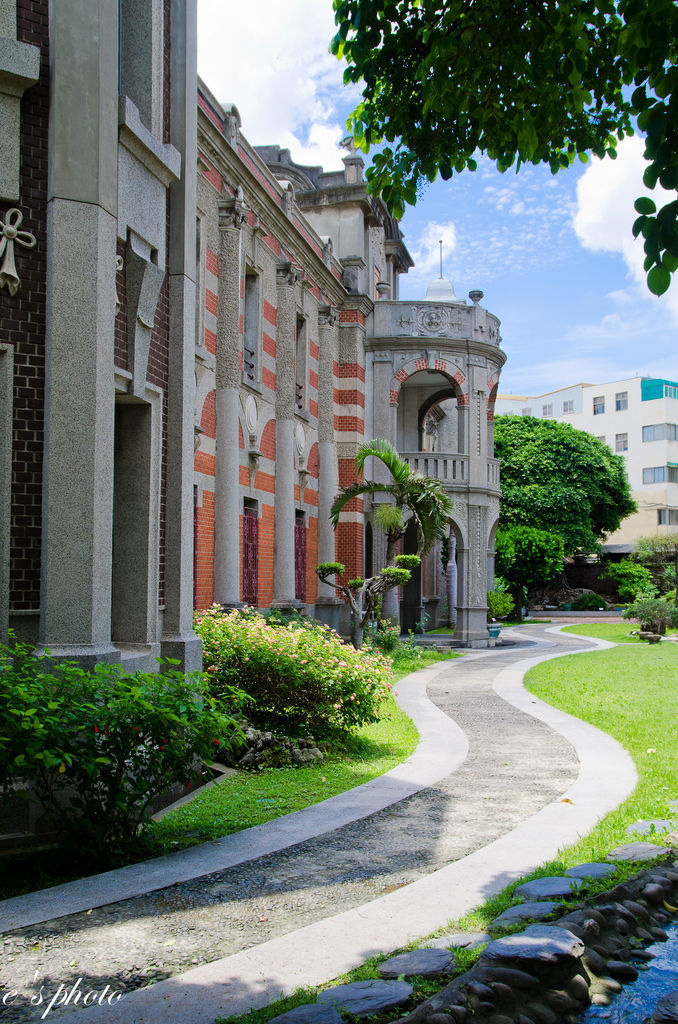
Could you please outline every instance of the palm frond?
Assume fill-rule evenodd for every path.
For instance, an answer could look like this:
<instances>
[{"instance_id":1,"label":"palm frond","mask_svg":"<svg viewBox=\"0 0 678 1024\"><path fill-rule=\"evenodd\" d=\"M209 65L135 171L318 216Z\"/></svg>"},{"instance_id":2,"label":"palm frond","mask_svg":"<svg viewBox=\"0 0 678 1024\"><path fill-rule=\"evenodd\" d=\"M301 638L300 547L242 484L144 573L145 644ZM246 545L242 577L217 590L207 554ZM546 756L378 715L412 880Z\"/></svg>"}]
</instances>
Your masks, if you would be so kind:
<instances>
[{"instance_id":1,"label":"palm frond","mask_svg":"<svg viewBox=\"0 0 678 1024\"><path fill-rule=\"evenodd\" d=\"M391 443L383 439L375 439L369 442L363 443L359 448L355 458L356 467L359 472L363 472L365 464L368 458L373 457L378 459L384 464L391 474L396 484L402 486L412 476L412 471L406 461L402 459L397 450Z\"/></svg>"},{"instance_id":2,"label":"palm frond","mask_svg":"<svg viewBox=\"0 0 678 1024\"><path fill-rule=\"evenodd\" d=\"M350 485L343 487L340 493L335 498L331 508L330 519L335 527L338 523L340 514L346 505L353 499L367 493L382 492L393 494L393 486L372 481L363 481L363 482Z\"/></svg>"}]
</instances>

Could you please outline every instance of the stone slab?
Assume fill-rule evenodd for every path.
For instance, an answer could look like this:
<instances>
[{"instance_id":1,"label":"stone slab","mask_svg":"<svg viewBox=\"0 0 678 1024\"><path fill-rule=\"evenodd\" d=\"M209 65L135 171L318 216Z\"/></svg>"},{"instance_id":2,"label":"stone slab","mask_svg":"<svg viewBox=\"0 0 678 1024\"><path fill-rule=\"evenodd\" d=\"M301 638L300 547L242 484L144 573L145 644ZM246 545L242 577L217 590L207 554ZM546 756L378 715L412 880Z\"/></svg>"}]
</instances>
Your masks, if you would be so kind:
<instances>
[{"instance_id":1,"label":"stone slab","mask_svg":"<svg viewBox=\"0 0 678 1024\"><path fill-rule=\"evenodd\" d=\"M670 848L658 846L652 843L640 841L623 845L609 852L607 856L612 860L631 861L647 861L661 856L665 856L671 853Z\"/></svg>"},{"instance_id":2,"label":"stone slab","mask_svg":"<svg viewBox=\"0 0 678 1024\"><path fill-rule=\"evenodd\" d=\"M494 933L506 926L531 920L542 920L550 916L561 904L551 901L545 900L538 902L528 902L509 908L494 919L489 926L490 933Z\"/></svg>"},{"instance_id":3,"label":"stone slab","mask_svg":"<svg viewBox=\"0 0 678 1024\"><path fill-rule=\"evenodd\" d=\"M625 831L627 835L633 835L637 834L645 836L660 835L671 831L673 827L673 822L667 819L658 819L647 819L636 822L626 827Z\"/></svg>"},{"instance_id":4,"label":"stone slab","mask_svg":"<svg viewBox=\"0 0 678 1024\"><path fill-rule=\"evenodd\" d=\"M584 879L591 878L596 880L606 878L615 874L617 870L614 865L603 863L590 862L574 866L565 871L565 876Z\"/></svg>"},{"instance_id":5,"label":"stone slab","mask_svg":"<svg viewBox=\"0 0 678 1024\"><path fill-rule=\"evenodd\" d=\"M385 979L396 979L400 977L431 977L445 973L450 973L454 965L454 959L451 953L444 949L428 948L430 949L420 949L405 953L389 958L378 966L378 972Z\"/></svg>"},{"instance_id":6,"label":"stone slab","mask_svg":"<svg viewBox=\"0 0 678 1024\"><path fill-rule=\"evenodd\" d=\"M519 886L515 890L515 895L523 897L527 900L547 900L556 897L568 897L578 890L584 888L583 879L576 877L551 876L542 878L534 879Z\"/></svg>"},{"instance_id":7,"label":"stone slab","mask_svg":"<svg viewBox=\"0 0 678 1024\"><path fill-rule=\"evenodd\" d=\"M343 1011L357 1017L368 1016L387 1011L405 1005L413 992L412 986L403 981L390 981L373 979L334 987L323 992L318 996L318 1003L332 1005Z\"/></svg>"},{"instance_id":8,"label":"stone slab","mask_svg":"<svg viewBox=\"0 0 678 1024\"><path fill-rule=\"evenodd\" d=\"M653 1014L650 1020L650 1024L678 1024L678 990L665 994L660 998L656 1006Z\"/></svg>"},{"instance_id":9,"label":"stone slab","mask_svg":"<svg viewBox=\"0 0 678 1024\"><path fill-rule=\"evenodd\" d=\"M522 932L497 939L490 943L480 955L479 964L483 966L493 966L500 965L518 969L535 976L546 984L557 986L570 978L573 968L584 952L585 948L584 943L577 937L563 928L551 925L536 924L530 926Z\"/></svg>"}]
</instances>

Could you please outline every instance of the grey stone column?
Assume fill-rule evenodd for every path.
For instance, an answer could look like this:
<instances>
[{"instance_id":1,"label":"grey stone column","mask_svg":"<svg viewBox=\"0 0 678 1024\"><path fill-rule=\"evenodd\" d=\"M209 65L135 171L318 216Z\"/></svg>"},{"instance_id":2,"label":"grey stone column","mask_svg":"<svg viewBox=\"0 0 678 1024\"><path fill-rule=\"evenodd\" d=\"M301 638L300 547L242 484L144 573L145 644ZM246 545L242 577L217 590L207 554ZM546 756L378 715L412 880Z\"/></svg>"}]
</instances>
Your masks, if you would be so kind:
<instances>
[{"instance_id":1,"label":"grey stone column","mask_svg":"<svg viewBox=\"0 0 678 1024\"><path fill-rule=\"evenodd\" d=\"M219 295L218 309L216 377L215 525L214 601L223 605L234 606L240 603L240 542L239 531L240 497L239 474L239 433L240 337L239 332L240 308L241 229L246 217L246 206L240 197L220 203Z\"/></svg>"},{"instance_id":2,"label":"grey stone column","mask_svg":"<svg viewBox=\"0 0 678 1024\"><path fill-rule=\"evenodd\" d=\"M87 662L120 658L111 641L111 595L114 393L113 379L117 214L118 78L118 0L105 0L83 5L81 0L61 0L50 6L50 61L52 69L49 144L46 388L40 642L56 654L77 657Z\"/></svg>"},{"instance_id":3,"label":"grey stone column","mask_svg":"<svg viewBox=\"0 0 678 1024\"><path fill-rule=\"evenodd\" d=\"M337 492L336 449L334 442L334 362L336 357L338 336L338 312L330 307L322 307L319 311L318 422L318 559L319 563L335 561L335 532L330 520L331 507ZM319 581L317 604L340 604L333 586Z\"/></svg>"},{"instance_id":4,"label":"grey stone column","mask_svg":"<svg viewBox=\"0 0 678 1024\"><path fill-rule=\"evenodd\" d=\"M197 170L194 157L197 147L197 111L195 100L197 85L197 20L195 4L187 0L172 0L171 15L172 36L171 55L171 142L182 155L182 178L170 185L170 234L168 251L170 327L167 438L167 475L170 482L166 497L165 598L161 652L163 656L179 659L183 670L190 671L201 667L201 645L192 628L193 594L193 488L195 377L195 217L197 186Z\"/></svg>"},{"instance_id":5,"label":"grey stone column","mask_svg":"<svg viewBox=\"0 0 678 1024\"><path fill-rule=\"evenodd\" d=\"M446 567L449 623L452 626L456 626L457 620L457 575L456 552L456 538L452 529L450 529L449 540L449 560Z\"/></svg>"},{"instance_id":6,"label":"grey stone column","mask_svg":"<svg viewBox=\"0 0 678 1024\"><path fill-rule=\"evenodd\" d=\"M274 606L289 607L295 605L294 538L295 513L294 498L294 415L295 402L294 337L296 318L295 287L298 277L290 263L279 264L277 271L276 398L275 406L276 420L276 467L274 511Z\"/></svg>"}]
</instances>

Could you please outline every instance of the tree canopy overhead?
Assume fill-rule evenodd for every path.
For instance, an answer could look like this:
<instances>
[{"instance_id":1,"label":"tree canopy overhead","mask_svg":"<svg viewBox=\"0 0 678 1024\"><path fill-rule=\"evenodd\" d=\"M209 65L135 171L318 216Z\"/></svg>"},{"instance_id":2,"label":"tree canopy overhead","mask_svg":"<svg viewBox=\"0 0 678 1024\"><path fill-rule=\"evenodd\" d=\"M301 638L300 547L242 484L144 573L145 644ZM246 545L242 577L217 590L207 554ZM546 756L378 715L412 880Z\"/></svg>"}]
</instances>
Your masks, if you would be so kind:
<instances>
[{"instance_id":1,"label":"tree canopy overhead","mask_svg":"<svg viewBox=\"0 0 678 1024\"><path fill-rule=\"evenodd\" d=\"M678 264L678 67L678 4L670 0L428 0L332 0L338 31L331 43L332 52L346 60L345 83L364 83L363 98L347 123L361 149L386 142L367 172L370 190L381 194L395 216L402 216L406 203L414 205L421 182L476 168L476 155L485 154L503 171L523 163L547 163L554 173L591 153L615 158L617 141L637 129L645 137L645 185L652 190L657 184L672 193L659 210L648 196L637 199L634 234L644 234L649 288L658 295L665 291Z\"/></svg>"},{"instance_id":2,"label":"tree canopy overhead","mask_svg":"<svg viewBox=\"0 0 678 1024\"><path fill-rule=\"evenodd\" d=\"M502 524L530 526L557 534L562 538L566 556L577 550L595 551L604 537L618 529L622 520L636 510L625 474L624 460L590 434L554 420L507 415L497 417L495 423L495 456L501 460L501 485L500 514Z\"/></svg>"}]
</instances>

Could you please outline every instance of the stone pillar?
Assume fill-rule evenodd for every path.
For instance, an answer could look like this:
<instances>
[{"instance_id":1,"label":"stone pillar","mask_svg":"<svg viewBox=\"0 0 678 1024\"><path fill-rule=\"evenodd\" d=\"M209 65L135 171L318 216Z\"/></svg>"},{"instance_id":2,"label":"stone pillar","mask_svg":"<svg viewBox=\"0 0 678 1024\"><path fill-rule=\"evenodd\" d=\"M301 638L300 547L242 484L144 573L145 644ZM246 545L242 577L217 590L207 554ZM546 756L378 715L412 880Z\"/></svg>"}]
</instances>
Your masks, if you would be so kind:
<instances>
[{"instance_id":1,"label":"stone pillar","mask_svg":"<svg viewBox=\"0 0 678 1024\"><path fill-rule=\"evenodd\" d=\"M40 643L55 654L81 658L85 663L120 658L111 641L111 593L114 402L113 367L116 269L118 133L118 0L103 0L85 5L79 0L60 0L50 8L51 107L50 112L47 244L48 249L45 432Z\"/></svg>"},{"instance_id":2,"label":"stone pillar","mask_svg":"<svg viewBox=\"0 0 678 1024\"><path fill-rule=\"evenodd\" d=\"M318 419L318 559L319 563L335 561L335 533L330 518L331 507L337 492L336 451L334 440L334 364L337 352L338 312L330 307L320 307L319 312ZM333 605L342 603L337 597L333 586L319 581L316 605Z\"/></svg>"},{"instance_id":3,"label":"stone pillar","mask_svg":"<svg viewBox=\"0 0 678 1024\"><path fill-rule=\"evenodd\" d=\"M448 613L450 626L456 626L457 620L457 575L456 552L456 537L451 527L450 529L449 540L449 560L446 567L447 585Z\"/></svg>"},{"instance_id":4,"label":"stone pillar","mask_svg":"<svg viewBox=\"0 0 678 1024\"><path fill-rule=\"evenodd\" d=\"M298 275L290 263L282 263L277 269L276 398L275 406L276 422L276 467L274 509L274 607L296 607L294 560L295 553L294 542L295 514L294 497L294 433L295 379L294 368L296 312L295 291Z\"/></svg>"},{"instance_id":5,"label":"stone pillar","mask_svg":"<svg viewBox=\"0 0 678 1024\"><path fill-rule=\"evenodd\" d=\"M214 601L232 607L240 604L240 537L239 532L240 510L239 457L240 315L241 229L248 212L239 194L233 199L220 203L220 244L218 262L219 282L216 372L216 424Z\"/></svg>"},{"instance_id":6,"label":"stone pillar","mask_svg":"<svg viewBox=\"0 0 678 1024\"><path fill-rule=\"evenodd\" d=\"M171 53L171 142L182 155L181 179L170 184L170 231L168 256L170 324L167 436L167 475L170 482L166 497L165 604L161 642L161 656L178 659L183 669L189 671L201 668L201 645L192 628L193 596L193 486L195 375L195 217L197 186L197 169L194 157L197 147L197 111L195 100L197 85L197 20L195 4L187 0L172 0L171 13L172 38Z\"/></svg>"}]
</instances>

